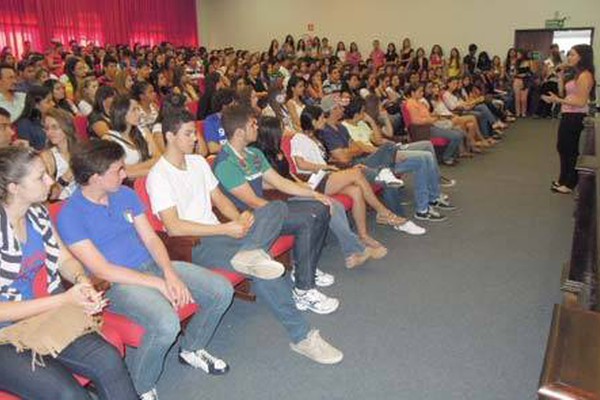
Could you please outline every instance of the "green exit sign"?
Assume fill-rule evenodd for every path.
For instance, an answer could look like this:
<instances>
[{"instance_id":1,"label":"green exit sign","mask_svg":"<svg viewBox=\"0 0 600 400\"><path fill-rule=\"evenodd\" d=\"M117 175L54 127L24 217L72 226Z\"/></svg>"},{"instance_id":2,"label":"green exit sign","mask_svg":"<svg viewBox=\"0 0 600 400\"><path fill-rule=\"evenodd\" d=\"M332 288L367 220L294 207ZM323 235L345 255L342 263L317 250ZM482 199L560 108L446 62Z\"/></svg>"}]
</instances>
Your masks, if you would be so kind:
<instances>
[{"instance_id":1,"label":"green exit sign","mask_svg":"<svg viewBox=\"0 0 600 400\"><path fill-rule=\"evenodd\" d=\"M550 29L562 29L564 26L565 19L549 19L545 21L545 28Z\"/></svg>"}]
</instances>

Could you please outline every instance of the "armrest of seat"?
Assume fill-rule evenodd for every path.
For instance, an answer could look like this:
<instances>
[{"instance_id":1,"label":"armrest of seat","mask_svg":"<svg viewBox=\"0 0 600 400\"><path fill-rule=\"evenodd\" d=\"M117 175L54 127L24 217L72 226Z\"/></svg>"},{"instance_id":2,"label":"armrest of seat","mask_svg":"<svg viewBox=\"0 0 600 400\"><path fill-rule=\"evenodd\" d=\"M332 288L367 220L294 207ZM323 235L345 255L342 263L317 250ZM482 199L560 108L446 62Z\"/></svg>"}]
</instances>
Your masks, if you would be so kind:
<instances>
[{"instance_id":1,"label":"armrest of seat","mask_svg":"<svg viewBox=\"0 0 600 400\"><path fill-rule=\"evenodd\" d=\"M425 140L430 140L431 136L431 124L411 124L408 129L410 137L413 142Z\"/></svg>"},{"instance_id":2,"label":"armrest of seat","mask_svg":"<svg viewBox=\"0 0 600 400\"><path fill-rule=\"evenodd\" d=\"M171 237L165 232L157 232L157 233L165 245L169 254L170 259L179 261L192 262L192 251L193 247L200 243L200 237L194 236L187 236Z\"/></svg>"}]
</instances>

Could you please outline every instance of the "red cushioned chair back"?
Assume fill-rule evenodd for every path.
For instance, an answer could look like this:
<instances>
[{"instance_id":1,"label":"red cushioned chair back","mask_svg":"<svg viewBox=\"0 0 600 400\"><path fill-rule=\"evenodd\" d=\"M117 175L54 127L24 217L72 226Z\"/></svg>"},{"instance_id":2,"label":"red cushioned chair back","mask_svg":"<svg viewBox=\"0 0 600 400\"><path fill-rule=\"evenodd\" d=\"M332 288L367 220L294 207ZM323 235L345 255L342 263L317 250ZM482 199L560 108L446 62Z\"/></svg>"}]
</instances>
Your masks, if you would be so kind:
<instances>
[{"instance_id":1,"label":"red cushioned chair back","mask_svg":"<svg viewBox=\"0 0 600 400\"><path fill-rule=\"evenodd\" d=\"M296 175L297 173L297 167L291 154L291 141L294 135L292 134L284 134L281 140L280 147L289 165L290 170L291 174Z\"/></svg>"},{"instance_id":2,"label":"red cushioned chair back","mask_svg":"<svg viewBox=\"0 0 600 400\"><path fill-rule=\"evenodd\" d=\"M48 205L48 209L51 220L54 225L58 224L57 223L58 217L61 210L64 205L64 201L58 201L52 203Z\"/></svg>"},{"instance_id":3,"label":"red cushioned chair back","mask_svg":"<svg viewBox=\"0 0 600 400\"><path fill-rule=\"evenodd\" d=\"M187 104L187 108L194 118L195 119L197 114L199 103L198 101L192 101Z\"/></svg>"},{"instance_id":4,"label":"red cushioned chair back","mask_svg":"<svg viewBox=\"0 0 600 400\"><path fill-rule=\"evenodd\" d=\"M150 224L155 231L165 231L164 225L162 223L159 218L152 213L151 204L146 188L146 177L139 177L134 182L134 189L140 199L146 210L145 214Z\"/></svg>"},{"instance_id":5,"label":"red cushioned chair back","mask_svg":"<svg viewBox=\"0 0 600 400\"><path fill-rule=\"evenodd\" d=\"M77 116L75 117L74 118L74 123L76 130L77 136L78 134L79 139L85 142L89 140L88 131L88 121L87 117L83 116Z\"/></svg>"}]
</instances>

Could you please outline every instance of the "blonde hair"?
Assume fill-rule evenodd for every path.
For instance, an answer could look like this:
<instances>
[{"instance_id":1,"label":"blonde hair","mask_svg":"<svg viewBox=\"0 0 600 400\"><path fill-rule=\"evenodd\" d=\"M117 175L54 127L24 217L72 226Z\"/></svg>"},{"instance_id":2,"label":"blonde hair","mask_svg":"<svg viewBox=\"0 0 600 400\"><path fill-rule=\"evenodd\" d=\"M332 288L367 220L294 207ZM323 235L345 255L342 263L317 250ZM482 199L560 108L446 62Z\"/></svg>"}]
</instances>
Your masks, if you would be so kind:
<instances>
[{"instance_id":1,"label":"blonde hair","mask_svg":"<svg viewBox=\"0 0 600 400\"><path fill-rule=\"evenodd\" d=\"M130 90L126 88L125 84L128 76L129 76L129 72L126 70L119 70L116 75L114 81L114 87L118 94L121 95L128 95L130 94Z\"/></svg>"}]
</instances>

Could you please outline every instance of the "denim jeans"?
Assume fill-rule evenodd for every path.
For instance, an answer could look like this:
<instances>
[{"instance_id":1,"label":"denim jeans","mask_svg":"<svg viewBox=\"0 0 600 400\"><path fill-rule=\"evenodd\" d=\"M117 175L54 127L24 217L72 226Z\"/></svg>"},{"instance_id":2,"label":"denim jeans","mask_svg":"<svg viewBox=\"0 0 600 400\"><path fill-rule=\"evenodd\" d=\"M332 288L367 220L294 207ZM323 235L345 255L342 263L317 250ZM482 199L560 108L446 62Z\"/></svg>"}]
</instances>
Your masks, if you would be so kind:
<instances>
[{"instance_id":1,"label":"denim jeans","mask_svg":"<svg viewBox=\"0 0 600 400\"><path fill-rule=\"evenodd\" d=\"M476 116L478 120L479 126L483 136L487 138L493 136L492 126L497 120L497 119L485 104L477 104L470 113Z\"/></svg>"},{"instance_id":2,"label":"denim jeans","mask_svg":"<svg viewBox=\"0 0 600 400\"><path fill-rule=\"evenodd\" d=\"M427 210L430 202L436 201L441 194L439 183L440 178L438 165L434 155L432 154L433 150L430 143L426 144L421 142L417 142L411 145L412 149L421 148L426 150L399 150L400 154L405 157L405 160L396 164L395 172L398 173L412 172L414 177L416 212L423 212Z\"/></svg>"},{"instance_id":3,"label":"denim jeans","mask_svg":"<svg viewBox=\"0 0 600 400\"><path fill-rule=\"evenodd\" d=\"M334 200L333 207L333 211L330 220L329 227L336 237L340 245L343 254L345 258L357 253L361 253L365 250L365 246L360 241L356 234L351 230L345 209L342 203Z\"/></svg>"},{"instance_id":4,"label":"denim jeans","mask_svg":"<svg viewBox=\"0 0 600 400\"><path fill-rule=\"evenodd\" d=\"M454 129L446 129L438 127L434 125L431 128L431 137L435 137L448 139L449 142L444 151L442 157L444 161L452 161L458 154L459 148L461 143L464 139L465 135L462 131Z\"/></svg>"},{"instance_id":5,"label":"denim jeans","mask_svg":"<svg viewBox=\"0 0 600 400\"><path fill-rule=\"evenodd\" d=\"M145 330L142 346L128 353L127 360L131 377L138 393L144 393L154 388L162 371L165 357L170 347L174 344L181 329L178 314L168 300L157 290L143 286L120 284L116 283L107 292L111 311L124 315L142 326ZM233 289L229 281L223 277L197 265L173 260L172 265L179 277L187 286L195 302L200 306L201 310L190 319L181 342L181 349L191 351L205 348L212 337L223 315L231 303L233 295ZM140 272L156 276L163 277L162 269L153 262L149 262L141 267Z\"/></svg>"},{"instance_id":6,"label":"denim jeans","mask_svg":"<svg viewBox=\"0 0 600 400\"><path fill-rule=\"evenodd\" d=\"M287 203L289 211L284 221L281 233L284 235L293 235L294 239L293 255L295 266L295 285L298 289L305 290L311 289L315 287L315 273L322 249L324 245L330 218L330 212L329 208L317 201L311 199L301 198L292 198Z\"/></svg>"},{"instance_id":7,"label":"denim jeans","mask_svg":"<svg viewBox=\"0 0 600 400\"><path fill-rule=\"evenodd\" d=\"M0 345L0 390L7 391L25 399L48 400L72 400L91 399L88 393L74 378L72 374L76 373L91 379L101 399L110 400L134 400L138 398L124 363L116 349L97 334L87 334L77 339L59 353L57 359L50 356L44 358L45 366L39 366L32 370L32 355L30 351L26 351L18 353L13 345Z\"/></svg>"},{"instance_id":8,"label":"denim jeans","mask_svg":"<svg viewBox=\"0 0 600 400\"><path fill-rule=\"evenodd\" d=\"M231 259L238 251L245 249L249 250L259 248L268 251L275 240L279 237L284 220L287 216L288 210L286 203L279 201L271 201L266 205L254 210L255 223L245 238L237 239L225 236L214 236L204 237L199 244L193 249L192 258L194 263L214 267L226 268L232 270ZM280 323L285 327L292 341L296 343L305 338L310 330L308 323L296 308L291 296L291 287L287 279L282 277L271 280L253 278L253 288L260 301L264 301Z\"/></svg>"},{"instance_id":9,"label":"denim jeans","mask_svg":"<svg viewBox=\"0 0 600 400\"><path fill-rule=\"evenodd\" d=\"M367 167L364 171L366 177L369 182L373 182L381 169L386 168L394 168L396 154L397 150L394 144L390 143L387 143L377 148L375 152L368 155L356 158L352 161L353 165L361 164Z\"/></svg>"},{"instance_id":10,"label":"denim jeans","mask_svg":"<svg viewBox=\"0 0 600 400\"><path fill-rule=\"evenodd\" d=\"M395 160L397 151L397 147L391 143L386 143L378 148L377 151L367 156L360 157L353 159L353 165L361 164L367 167L363 171L365 177L369 183L373 184L380 170L384 168L389 168L393 170L395 167ZM384 184L381 196L382 201L388 209L398 215L404 215L404 211L401 204L403 199L402 193L400 188L390 187Z\"/></svg>"}]
</instances>

